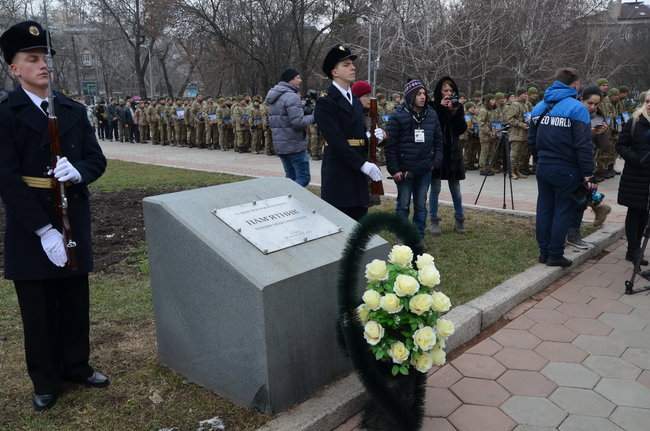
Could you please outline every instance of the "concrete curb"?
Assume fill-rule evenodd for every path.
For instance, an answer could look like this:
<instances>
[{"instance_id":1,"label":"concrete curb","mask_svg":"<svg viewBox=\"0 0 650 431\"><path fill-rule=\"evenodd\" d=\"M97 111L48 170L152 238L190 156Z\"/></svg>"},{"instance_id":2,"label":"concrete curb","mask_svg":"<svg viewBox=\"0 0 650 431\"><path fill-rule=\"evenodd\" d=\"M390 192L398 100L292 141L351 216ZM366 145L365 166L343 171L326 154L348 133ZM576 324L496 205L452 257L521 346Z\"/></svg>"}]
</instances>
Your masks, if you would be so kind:
<instances>
[{"instance_id":1,"label":"concrete curb","mask_svg":"<svg viewBox=\"0 0 650 431\"><path fill-rule=\"evenodd\" d=\"M587 250L575 251L567 247L566 254L575 264L566 269L550 267L540 264L535 265L505 281L479 297L467 303L452 309L445 317L453 321L456 328L455 332L447 341L448 352L478 336L482 330L493 324L509 311L533 295L543 290L561 277L593 257L597 256L623 236L625 227L620 224L614 223L605 225L584 240L595 245ZM350 417L362 409L366 396L364 388L356 375L352 374L328 386L315 396L290 410L279 415L256 431L330 431L343 423Z\"/></svg>"}]
</instances>

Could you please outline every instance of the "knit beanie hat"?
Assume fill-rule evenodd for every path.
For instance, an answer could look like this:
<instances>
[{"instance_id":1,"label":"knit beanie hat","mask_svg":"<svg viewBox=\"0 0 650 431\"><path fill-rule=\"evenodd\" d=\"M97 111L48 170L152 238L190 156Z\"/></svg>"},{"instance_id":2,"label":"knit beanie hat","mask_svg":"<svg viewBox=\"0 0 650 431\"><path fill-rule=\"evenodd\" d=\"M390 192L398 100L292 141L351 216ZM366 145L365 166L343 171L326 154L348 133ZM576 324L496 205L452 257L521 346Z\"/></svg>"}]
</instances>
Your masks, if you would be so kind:
<instances>
[{"instance_id":1,"label":"knit beanie hat","mask_svg":"<svg viewBox=\"0 0 650 431\"><path fill-rule=\"evenodd\" d=\"M356 81L351 87L351 91L354 96L358 98L362 97L363 96L372 92L372 88L370 84L366 81Z\"/></svg>"},{"instance_id":2,"label":"knit beanie hat","mask_svg":"<svg viewBox=\"0 0 650 431\"><path fill-rule=\"evenodd\" d=\"M406 85L404 91L404 98L408 107L412 107L414 100L415 96L420 89L426 89L422 81L415 79L411 79Z\"/></svg>"},{"instance_id":3,"label":"knit beanie hat","mask_svg":"<svg viewBox=\"0 0 650 431\"><path fill-rule=\"evenodd\" d=\"M296 70L291 68L288 68L282 73L280 81L288 82L295 78L300 73Z\"/></svg>"}]
</instances>

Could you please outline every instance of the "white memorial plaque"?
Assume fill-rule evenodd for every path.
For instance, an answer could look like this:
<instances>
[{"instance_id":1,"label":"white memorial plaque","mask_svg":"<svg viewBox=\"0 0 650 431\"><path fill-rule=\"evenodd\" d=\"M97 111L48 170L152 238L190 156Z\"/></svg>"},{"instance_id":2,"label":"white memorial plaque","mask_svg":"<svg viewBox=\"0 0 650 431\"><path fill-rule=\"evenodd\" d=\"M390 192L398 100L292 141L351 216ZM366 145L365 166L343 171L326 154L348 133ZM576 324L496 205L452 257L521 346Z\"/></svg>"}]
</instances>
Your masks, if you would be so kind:
<instances>
[{"instance_id":1,"label":"white memorial plaque","mask_svg":"<svg viewBox=\"0 0 650 431\"><path fill-rule=\"evenodd\" d=\"M281 196L220 209L213 209L211 212L230 227L239 233L249 242L259 249L262 253L267 254L320 238L341 232L341 228L337 226L311 208L306 207L301 201L289 196Z\"/></svg>"}]
</instances>

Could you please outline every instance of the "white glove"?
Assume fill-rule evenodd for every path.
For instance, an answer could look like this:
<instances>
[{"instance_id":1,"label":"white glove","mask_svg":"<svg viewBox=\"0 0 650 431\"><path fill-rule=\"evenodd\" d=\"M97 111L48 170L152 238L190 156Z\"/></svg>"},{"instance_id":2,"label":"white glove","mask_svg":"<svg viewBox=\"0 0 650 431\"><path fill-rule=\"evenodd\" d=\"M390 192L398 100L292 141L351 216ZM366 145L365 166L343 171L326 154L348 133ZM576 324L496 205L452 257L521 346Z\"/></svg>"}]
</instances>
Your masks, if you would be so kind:
<instances>
[{"instance_id":1,"label":"white glove","mask_svg":"<svg viewBox=\"0 0 650 431\"><path fill-rule=\"evenodd\" d=\"M53 172L56 179L61 183L65 182L70 181L75 184L80 183L82 179L80 174L78 170L70 163L66 157L58 158L56 166Z\"/></svg>"},{"instance_id":2,"label":"white glove","mask_svg":"<svg viewBox=\"0 0 650 431\"><path fill-rule=\"evenodd\" d=\"M361 168L361 171L369 177L371 178L371 180L376 182L382 180L382 174L378 166L373 163L368 162L364 162L364 163Z\"/></svg>"},{"instance_id":3,"label":"white glove","mask_svg":"<svg viewBox=\"0 0 650 431\"><path fill-rule=\"evenodd\" d=\"M384 131L380 128L376 128L374 131L374 135L377 139L378 143L380 143L385 139L385 135Z\"/></svg>"},{"instance_id":4,"label":"white glove","mask_svg":"<svg viewBox=\"0 0 650 431\"><path fill-rule=\"evenodd\" d=\"M62 234L58 230L51 228L40 235L41 245L49 260L55 265L59 267L64 267L67 262L67 257Z\"/></svg>"}]
</instances>

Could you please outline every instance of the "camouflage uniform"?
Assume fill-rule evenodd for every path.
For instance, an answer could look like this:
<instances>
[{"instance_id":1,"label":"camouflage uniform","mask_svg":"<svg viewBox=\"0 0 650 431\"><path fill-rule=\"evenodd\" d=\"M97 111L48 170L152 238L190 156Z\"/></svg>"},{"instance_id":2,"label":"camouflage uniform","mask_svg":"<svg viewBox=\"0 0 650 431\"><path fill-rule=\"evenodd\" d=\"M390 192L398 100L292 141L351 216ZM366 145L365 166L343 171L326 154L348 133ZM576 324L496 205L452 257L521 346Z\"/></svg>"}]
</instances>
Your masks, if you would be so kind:
<instances>
[{"instance_id":1,"label":"camouflage uniform","mask_svg":"<svg viewBox=\"0 0 650 431\"><path fill-rule=\"evenodd\" d=\"M246 137L248 130L248 120L249 116L247 112L247 108L243 99L232 107L232 118L235 135L235 152L248 152Z\"/></svg>"},{"instance_id":2,"label":"camouflage uniform","mask_svg":"<svg viewBox=\"0 0 650 431\"><path fill-rule=\"evenodd\" d=\"M137 108L135 113L138 123L140 138L140 143L145 143L148 139L148 123L146 114L145 109L146 109L144 104L140 103Z\"/></svg>"},{"instance_id":3,"label":"camouflage uniform","mask_svg":"<svg viewBox=\"0 0 650 431\"><path fill-rule=\"evenodd\" d=\"M225 101L219 109L218 120L219 140L222 150L227 151L233 148L232 132L232 115L229 101Z\"/></svg>"},{"instance_id":4,"label":"camouflage uniform","mask_svg":"<svg viewBox=\"0 0 650 431\"><path fill-rule=\"evenodd\" d=\"M527 117L527 109L524 103L520 101L515 101L509 105L505 112L505 122L510 126L509 133L509 138L511 145L511 156L512 175L513 179L525 178L526 176L522 171L524 167L523 160L527 153L527 143L528 125L529 117ZM529 165L526 160L525 166Z\"/></svg>"},{"instance_id":5,"label":"camouflage uniform","mask_svg":"<svg viewBox=\"0 0 650 431\"><path fill-rule=\"evenodd\" d=\"M251 108L249 122L251 137L251 150L258 154L259 154L264 150L263 121L263 112L259 100L255 100Z\"/></svg>"},{"instance_id":6,"label":"camouflage uniform","mask_svg":"<svg viewBox=\"0 0 650 431\"><path fill-rule=\"evenodd\" d=\"M203 103L198 97L192 104L192 114L194 126L193 131L193 138L195 146L199 148L204 148L205 128L205 119L203 115Z\"/></svg>"},{"instance_id":7,"label":"camouflage uniform","mask_svg":"<svg viewBox=\"0 0 650 431\"><path fill-rule=\"evenodd\" d=\"M467 131L460 137L464 137L464 165L466 170L476 170L479 160L480 152L481 148L479 136L479 127L478 116L469 111L477 106L472 102L466 102L465 109L465 118L467 125Z\"/></svg>"},{"instance_id":8,"label":"camouflage uniform","mask_svg":"<svg viewBox=\"0 0 650 431\"><path fill-rule=\"evenodd\" d=\"M267 104L261 104L262 114L262 126L264 133L264 150L266 155L274 155L274 152L272 142L272 135L271 130L268 123L269 122L268 118L268 114L269 110Z\"/></svg>"},{"instance_id":9,"label":"camouflage uniform","mask_svg":"<svg viewBox=\"0 0 650 431\"><path fill-rule=\"evenodd\" d=\"M153 145L157 145L160 143L159 126L159 119L158 115L157 102L152 101L147 110L146 114L150 129L151 139Z\"/></svg>"},{"instance_id":10,"label":"camouflage uniform","mask_svg":"<svg viewBox=\"0 0 650 431\"><path fill-rule=\"evenodd\" d=\"M216 107L212 99L209 99L204 105L203 111L203 115L205 120L205 146L210 149L216 149L215 141L218 141L218 137L216 133Z\"/></svg>"},{"instance_id":11,"label":"camouflage uniform","mask_svg":"<svg viewBox=\"0 0 650 431\"><path fill-rule=\"evenodd\" d=\"M484 101L485 106L480 109L478 116L480 145L481 147L479 162L479 166L482 174L492 172L492 163L494 159L494 154L496 150L497 139L495 131L493 129L493 123L498 120L498 112L496 108L492 108L488 106L489 100L495 98L491 95L486 95Z\"/></svg>"},{"instance_id":12,"label":"camouflage uniform","mask_svg":"<svg viewBox=\"0 0 650 431\"><path fill-rule=\"evenodd\" d=\"M194 115L193 115L191 103L188 100L185 104L185 116L186 140L188 147L195 147L194 132L194 126L195 128L194 119Z\"/></svg>"}]
</instances>

